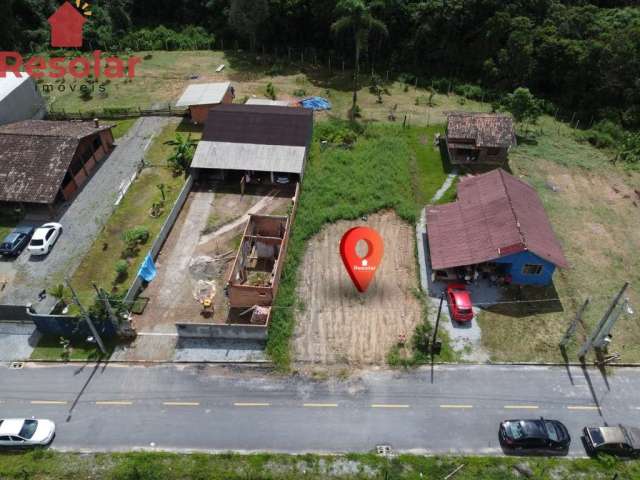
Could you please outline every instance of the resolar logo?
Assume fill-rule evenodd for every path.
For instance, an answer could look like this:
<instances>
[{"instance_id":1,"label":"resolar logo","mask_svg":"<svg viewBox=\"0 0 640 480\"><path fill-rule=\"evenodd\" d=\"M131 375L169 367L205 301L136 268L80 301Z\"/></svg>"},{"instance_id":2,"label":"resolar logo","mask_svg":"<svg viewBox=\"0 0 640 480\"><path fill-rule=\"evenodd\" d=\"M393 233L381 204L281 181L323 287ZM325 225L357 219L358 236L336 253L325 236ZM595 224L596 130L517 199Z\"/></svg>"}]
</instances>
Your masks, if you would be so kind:
<instances>
[{"instance_id":1,"label":"resolar logo","mask_svg":"<svg viewBox=\"0 0 640 480\"><path fill-rule=\"evenodd\" d=\"M46 77L53 79L61 78L68 74L77 79L83 79L93 75L98 79L103 76L109 79L127 78L135 78L135 67L142 62L142 58L133 56L129 57L126 62L116 56L112 56L103 58L103 52L96 50L91 54L91 59L84 56L80 56L69 59L62 57L47 57L35 55L25 61L20 53L14 51L6 52L0 52L0 78L6 77L7 72L11 72L20 78L22 70L37 80ZM76 0L76 7L67 2L61 5L48 20L51 27L51 46L58 48L81 48L83 44L83 28L91 14L88 3Z\"/></svg>"}]
</instances>

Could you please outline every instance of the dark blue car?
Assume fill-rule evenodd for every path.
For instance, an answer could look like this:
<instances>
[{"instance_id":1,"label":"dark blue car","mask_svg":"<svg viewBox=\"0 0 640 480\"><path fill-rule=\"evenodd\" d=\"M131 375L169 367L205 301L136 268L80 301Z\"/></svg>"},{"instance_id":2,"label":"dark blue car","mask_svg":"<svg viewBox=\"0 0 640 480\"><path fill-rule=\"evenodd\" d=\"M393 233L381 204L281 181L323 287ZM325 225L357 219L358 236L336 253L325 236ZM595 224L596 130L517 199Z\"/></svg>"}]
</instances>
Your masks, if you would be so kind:
<instances>
[{"instance_id":1,"label":"dark blue car","mask_svg":"<svg viewBox=\"0 0 640 480\"><path fill-rule=\"evenodd\" d=\"M0 244L0 255L5 256L12 256L17 257L27 246L34 232L34 227L17 227L6 237L2 241Z\"/></svg>"}]
</instances>

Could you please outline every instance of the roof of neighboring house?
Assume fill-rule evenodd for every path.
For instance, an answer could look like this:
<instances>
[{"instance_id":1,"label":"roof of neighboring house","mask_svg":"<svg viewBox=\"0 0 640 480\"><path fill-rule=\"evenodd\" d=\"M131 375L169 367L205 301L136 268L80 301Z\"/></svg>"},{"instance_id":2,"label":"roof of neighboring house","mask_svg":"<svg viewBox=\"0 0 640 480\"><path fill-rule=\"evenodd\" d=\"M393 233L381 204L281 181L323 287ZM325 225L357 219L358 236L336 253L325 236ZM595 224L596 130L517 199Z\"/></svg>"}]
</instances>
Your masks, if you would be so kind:
<instances>
[{"instance_id":1,"label":"roof of neighboring house","mask_svg":"<svg viewBox=\"0 0 640 480\"><path fill-rule=\"evenodd\" d=\"M464 112L453 112L448 114L447 135L447 139L452 141L459 140L473 141L477 147L501 147L506 148L515 144L515 133L512 116L501 114L478 113Z\"/></svg>"},{"instance_id":2,"label":"roof of neighboring house","mask_svg":"<svg viewBox=\"0 0 640 480\"><path fill-rule=\"evenodd\" d=\"M17 77L15 73L11 72L7 72L5 77L0 79L0 102L26 81L30 80L30 76L24 72L21 73L21 78Z\"/></svg>"},{"instance_id":3,"label":"roof of neighboring house","mask_svg":"<svg viewBox=\"0 0 640 480\"><path fill-rule=\"evenodd\" d=\"M250 144L269 145L295 146L306 147L310 142L313 129L313 112L305 109L276 106L241 105L221 105L210 110L205 126L202 140L212 142L246 143Z\"/></svg>"},{"instance_id":4,"label":"roof of neighboring house","mask_svg":"<svg viewBox=\"0 0 640 480\"><path fill-rule=\"evenodd\" d=\"M568 264L560 244L555 235L538 194L530 185L500 169L476 176L463 178L458 185L458 200L448 204L427 207L427 233L432 267L436 270L481 263L524 251L528 251L560 267L567 268Z\"/></svg>"},{"instance_id":5,"label":"roof of neighboring house","mask_svg":"<svg viewBox=\"0 0 640 480\"><path fill-rule=\"evenodd\" d=\"M217 83L193 84L187 87L176 104L177 107L184 107L202 105L218 104L222 102L225 95L231 86L231 82L221 82Z\"/></svg>"},{"instance_id":6,"label":"roof of neighboring house","mask_svg":"<svg viewBox=\"0 0 640 480\"><path fill-rule=\"evenodd\" d=\"M49 204L54 202L65 175L81 140L86 137L111 128L110 124L96 128L93 122L61 122L29 120L21 122L0 126L0 201Z\"/></svg>"},{"instance_id":7,"label":"roof of neighboring house","mask_svg":"<svg viewBox=\"0 0 640 480\"><path fill-rule=\"evenodd\" d=\"M245 103L245 105L252 105L275 106L285 106L285 107L289 106L289 102L282 100L274 100L258 98L249 98Z\"/></svg>"}]
</instances>

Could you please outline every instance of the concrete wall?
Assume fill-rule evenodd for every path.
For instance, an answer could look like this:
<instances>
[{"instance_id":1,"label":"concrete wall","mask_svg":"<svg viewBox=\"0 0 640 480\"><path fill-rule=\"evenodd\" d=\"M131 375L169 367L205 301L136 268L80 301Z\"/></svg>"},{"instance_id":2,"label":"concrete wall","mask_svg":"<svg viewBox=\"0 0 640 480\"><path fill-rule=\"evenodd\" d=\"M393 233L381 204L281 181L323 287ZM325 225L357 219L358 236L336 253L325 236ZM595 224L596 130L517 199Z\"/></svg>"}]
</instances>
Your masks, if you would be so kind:
<instances>
[{"instance_id":1,"label":"concrete wall","mask_svg":"<svg viewBox=\"0 0 640 480\"><path fill-rule=\"evenodd\" d=\"M245 325L225 325L194 323L176 323L177 332L180 337L189 338L222 339L247 340L267 341L267 326Z\"/></svg>"},{"instance_id":2,"label":"concrete wall","mask_svg":"<svg viewBox=\"0 0 640 480\"><path fill-rule=\"evenodd\" d=\"M0 305L0 322L4 321L8 322L25 321L31 322L32 321L31 317L28 313L26 308L24 305L20 306L14 305Z\"/></svg>"},{"instance_id":3,"label":"concrete wall","mask_svg":"<svg viewBox=\"0 0 640 480\"><path fill-rule=\"evenodd\" d=\"M494 262L508 265L508 273L511 275L513 284L528 285L547 285L552 282L552 277L556 267L550 262L539 257L531 252L525 251L500 258ZM528 275L523 272L523 267L527 264L538 265L542 265L542 272L538 275Z\"/></svg>"},{"instance_id":4,"label":"concrete wall","mask_svg":"<svg viewBox=\"0 0 640 480\"><path fill-rule=\"evenodd\" d=\"M175 223L180 212L186 201L194 183L194 177L190 176L183 187L170 213L153 243L150 250L151 256L155 260ZM125 302L132 303L138 295L142 287L143 281L141 277L136 276L124 299Z\"/></svg>"}]
</instances>

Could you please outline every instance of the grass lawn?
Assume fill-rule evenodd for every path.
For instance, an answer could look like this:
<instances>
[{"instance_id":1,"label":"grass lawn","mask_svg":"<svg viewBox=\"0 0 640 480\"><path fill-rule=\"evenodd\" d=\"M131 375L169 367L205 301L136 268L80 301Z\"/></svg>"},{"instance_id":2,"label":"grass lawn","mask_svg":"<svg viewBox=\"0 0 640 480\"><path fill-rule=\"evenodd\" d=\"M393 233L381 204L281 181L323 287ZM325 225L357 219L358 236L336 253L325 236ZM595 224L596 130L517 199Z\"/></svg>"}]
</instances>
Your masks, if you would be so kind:
<instances>
[{"instance_id":1,"label":"grass lawn","mask_svg":"<svg viewBox=\"0 0 640 480\"><path fill-rule=\"evenodd\" d=\"M281 367L286 367L290 361L290 340L294 326L294 308L297 304L296 289L297 273L307 242L322 229L323 225L343 219L350 220L387 208L394 209L403 219L412 224L416 221L419 212L442 184L446 176L439 152L432 145L434 133L443 131L443 126L432 126L428 128L404 128L400 125L373 123L365 127L352 149L329 147L321 152L320 142L337 123L318 123L306 172L298 210L294 224L273 318L269 331L267 350L273 360ZM345 122L339 122L340 128L349 128Z\"/></svg>"},{"instance_id":2,"label":"grass lawn","mask_svg":"<svg viewBox=\"0 0 640 480\"><path fill-rule=\"evenodd\" d=\"M139 118L127 118L129 119L117 120L104 120L101 122L115 125L112 131L115 139L116 140L124 136L138 119Z\"/></svg>"},{"instance_id":3,"label":"grass lawn","mask_svg":"<svg viewBox=\"0 0 640 480\"><path fill-rule=\"evenodd\" d=\"M540 131L534 143L523 143L512 152L510 164L513 172L537 188L554 229L562 244L570 265L570 269L555 272L553 288L543 289L533 288L523 291L511 290L504 300L526 302L498 305L479 315L483 343L495 360L548 361L562 361L557 344L586 297L591 297L591 303L568 350L570 359L576 361L576 352L605 312L609 303L626 280L632 283L627 295L636 311L640 306L640 296L636 288L640 281L640 257L636 254L640 246L640 230L636 226L640 199L635 191L640 191L640 174L612 165L609 153L575 141L575 131L549 118L543 118L540 123ZM621 361L640 362L640 327L635 316L623 315L613 331L613 342L609 351L621 353Z\"/></svg>"},{"instance_id":4,"label":"grass lawn","mask_svg":"<svg viewBox=\"0 0 640 480\"><path fill-rule=\"evenodd\" d=\"M53 361L68 360L79 361L90 360L94 361L100 359L102 355L99 348L96 344L88 343L84 341L72 341L70 345L71 349L67 359L63 353L63 348L60 342L60 338L53 336L45 336L40 339L37 346L33 351L30 357L31 360L44 361ZM114 342L106 342L105 347L107 351L107 358L111 355L115 347Z\"/></svg>"},{"instance_id":5,"label":"grass lawn","mask_svg":"<svg viewBox=\"0 0 640 480\"><path fill-rule=\"evenodd\" d=\"M137 272L138 267L146 254L151 243L160 230L184 183L184 176L174 176L170 169L164 166L173 147L163 144L168 140L173 139L177 131L182 131L184 126L173 123L164 129L159 136L154 139L147 153L145 161L152 166L145 168L130 187L128 191L72 277L72 282L82 300L91 305L95 294L90 283L95 282L101 287L110 292L114 286L120 291L126 291ZM129 265L127 275L121 278L119 284L115 283L116 277L115 264L120 259L125 246L122 236L123 232L138 226L143 226L149 229L150 237L146 245L142 245L137 255L128 261ZM157 218L152 218L149 213L153 203L162 199L157 185L162 183L166 185L166 199L163 214ZM200 133L192 133L192 138L199 139Z\"/></svg>"},{"instance_id":6,"label":"grass lawn","mask_svg":"<svg viewBox=\"0 0 640 480\"><path fill-rule=\"evenodd\" d=\"M528 467L536 480L584 479L593 480L611 480L617 474L618 480L631 480L640 476L640 461L625 462L606 457L600 460L555 458L422 456L402 455L390 459L372 454L352 454L341 456L259 454L243 455L229 453L220 455L152 453L79 454L54 452L50 450L39 450L27 453L17 453L0 456L0 469L4 480L75 480L97 478L112 480L136 479L141 480L183 480L187 479L238 480L254 479L275 480L297 480L301 478L312 480L355 480L374 479L397 480L442 479L462 465L453 478L457 480L516 480L524 477L515 467Z\"/></svg>"}]
</instances>

